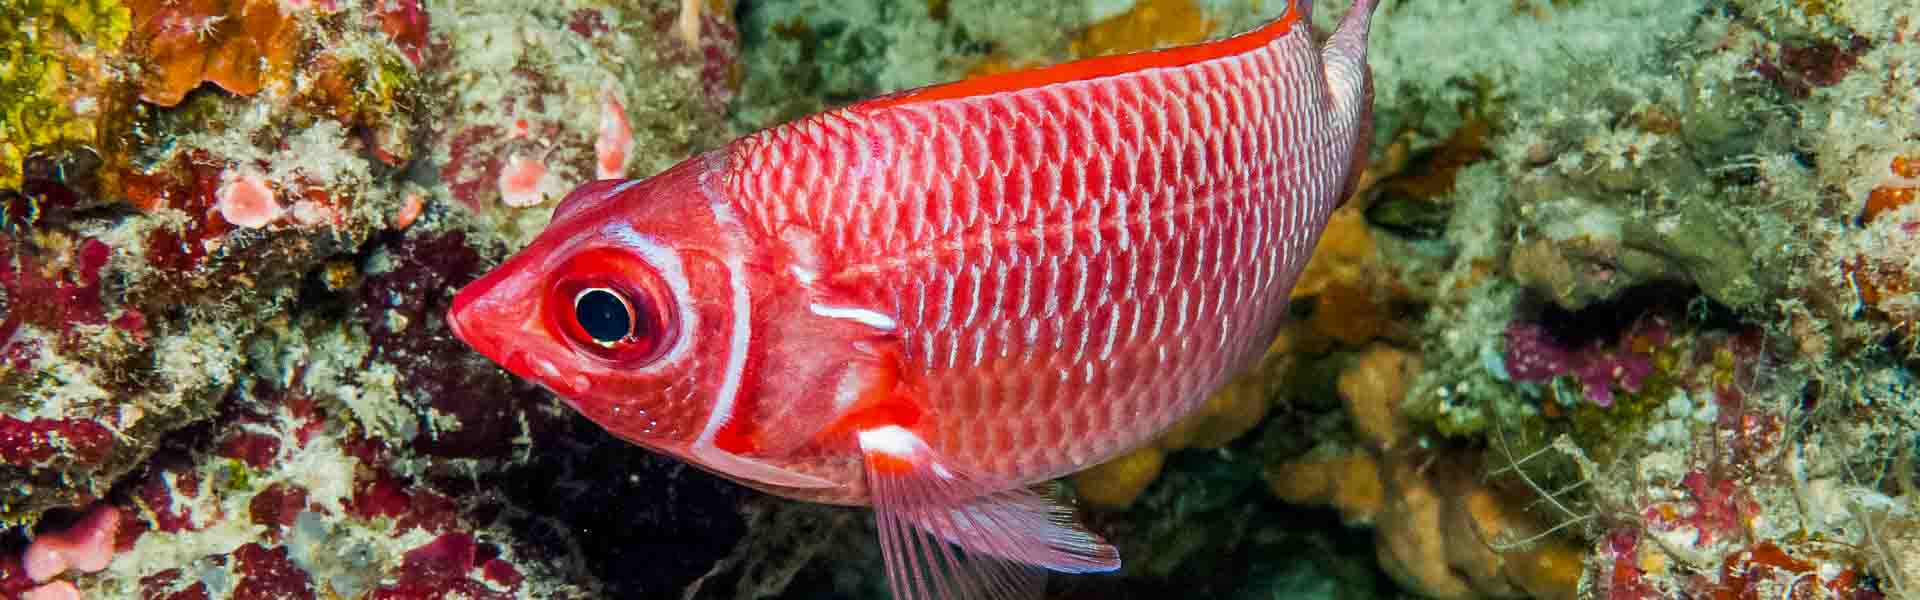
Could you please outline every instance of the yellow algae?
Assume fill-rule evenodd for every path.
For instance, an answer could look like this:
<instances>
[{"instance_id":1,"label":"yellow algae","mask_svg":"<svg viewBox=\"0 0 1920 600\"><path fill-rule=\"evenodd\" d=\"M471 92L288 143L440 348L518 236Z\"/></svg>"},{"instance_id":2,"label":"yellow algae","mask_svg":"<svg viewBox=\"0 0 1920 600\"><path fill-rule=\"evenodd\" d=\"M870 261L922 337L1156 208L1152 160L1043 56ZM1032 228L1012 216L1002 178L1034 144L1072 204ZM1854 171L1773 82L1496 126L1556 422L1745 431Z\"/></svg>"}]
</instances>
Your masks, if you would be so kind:
<instances>
[{"instance_id":1,"label":"yellow algae","mask_svg":"<svg viewBox=\"0 0 1920 600\"><path fill-rule=\"evenodd\" d=\"M1390 334L1395 320L1393 305L1409 295L1392 270L1384 264L1363 204L1356 201L1336 210L1331 216L1319 242L1290 295L1295 302L1311 299L1313 310L1304 323L1308 350L1324 350L1332 343L1359 346Z\"/></svg>"},{"instance_id":2,"label":"yellow algae","mask_svg":"<svg viewBox=\"0 0 1920 600\"><path fill-rule=\"evenodd\" d=\"M1157 49L1200 42L1212 34L1213 24L1194 0L1138 0L1130 10L1103 19L1089 27L1070 43L1068 50L1071 58L1076 59ZM966 76L970 78L993 75L1036 66L1042 62L1018 59L996 51L967 69ZM929 0L929 6L937 15L946 10L946 2L942 0Z\"/></svg>"},{"instance_id":3,"label":"yellow algae","mask_svg":"<svg viewBox=\"0 0 1920 600\"><path fill-rule=\"evenodd\" d=\"M1157 448L1148 445L1108 462L1073 475L1071 480L1080 497L1086 504L1098 508L1112 510L1124 509L1132 504L1138 497L1156 478L1164 463L1164 454Z\"/></svg>"},{"instance_id":4,"label":"yellow algae","mask_svg":"<svg viewBox=\"0 0 1920 600\"><path fill-rule=\"evenodd\" d=\"M34 0L0 0L0 14L10 15L21 26L0 28L0 189L17 188L22 184L21 162L30 155L58 146L103 147L118 141L100 139L101 126L110 111L120 107L104 90L114 79L108 61L126 39L130 29L129 9L111 0L92 0L57 4Z\"/></svg>"},{"instance_id":5,"label":"yellow algae","mask_svg":"<svg viewBox=\"0 0 1920 600\"><path fill-rule=\"evenodd\" d=\"M1350 523L1371 523L1383 505L1385 498L1378 462L1373 456L1364 452L1338 456L1310 458L1271 466L1264 473L1269 489L1278 499L1297 504L1324 504L1336 509Z\"/></svg>"},{"instance_id":6,"label":"yellow algae","mask_svg":"<svg viewBox=\"0 0 1920 600\"><path fill-rule=\"evenodd\" d=\"M1275 387L1270 378L1261 377L1257 370L1240 378L1218 391L1210 398L1204 411L1206 416L1202 426L1192 432L1192 437L1187 440L1187 447L1207 449L1222 447L1243 435L1257 425L1265 417Z\"/></svg>"},{"instance_id":7,"label":"yellow algae","mask_svg":"<svg viewBox=\"0 0 1920 600\"><path fill-rule=\"evenodd\" d=\"M1264 471L1271 493L1283 501L1299 504L1322 504L1327 503L1336 487L1337 473L1328 466L1348 457L1343 456L1329 459L1318 458L1298 460L1271 465Z\"/></svg>"},{"instance_id":8,"label":"yellow algae","mask_svg":"<svg viewBox=\"0 0 1920 600\"><path fill-rule=\"evenodd\" d=\"M1071 46L1071 54L1080 58L1139 51L1200 42L1212 34L1213 23L1205 17L1197 3L1192 0L1138 0L1132 9L1105 19L1088 28Z\"/></svg>"},{"instance_id":9,"label":"yellow algae","mask_svg":"<svg viewBox=\"0 0 1920 600\"><path fill-rule=\"evenodd\" d=\"M1517 585L1535 598L1547 599L1570 598L1576 595L1587 555L1584 549L1563 538L1553 538L1536 548L1507 553L1508 566L1506 572Z\"/></svg>"}]
</instances>

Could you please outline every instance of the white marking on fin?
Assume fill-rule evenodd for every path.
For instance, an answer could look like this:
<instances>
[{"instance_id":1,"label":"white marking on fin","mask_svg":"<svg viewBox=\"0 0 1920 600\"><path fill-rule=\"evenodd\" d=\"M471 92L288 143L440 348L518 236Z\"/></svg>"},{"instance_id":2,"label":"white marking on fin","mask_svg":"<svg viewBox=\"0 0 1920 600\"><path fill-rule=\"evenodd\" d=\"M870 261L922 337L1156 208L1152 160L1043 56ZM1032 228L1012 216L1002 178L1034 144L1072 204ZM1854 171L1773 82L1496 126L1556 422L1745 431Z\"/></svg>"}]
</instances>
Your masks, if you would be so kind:
<instances>
[{"instance_id":1,"label":"white marking on fin","mask_svg":"<svg viewBox=\"0 0 1920 600\"><path fill-rule=\"evenodd\" d=\"M858 439L866 456L865 466L890 587L896 600L987 598L998 600L1036 599L1042 590L1045 570L1073 573L1117 571L1120 564L1117 550L1073 521L1072 510L1022 486L1007 491L941 463L931 448L917 434L899 426L887 426L860 432Z\"/></svg>"},{"instance_id":2,"label":"white marking on fin","mask_svg":"<svg viewBox=\"0 0 1920 600\"><path fill-rule=\"evenodd\" d=\"M914 455L918 443L917 436L906 429L895 424L859 432L858 439L863 451L880 453L903 460L910 460Z\"/></svg>"},{"instance_id":3,"label":"white marking on fin","mask_svg":"<svg viewBox=\"0 0 1920 600\"><path fill-rule=\"evenodd\" d=\"M528 360L533 366L538 375L546 379L555 379L560 378L564 375L549 361L537 357L529 356Z\"/></svg>"},{"instance_id":4,"label":"white marking on fin","mask_svg":"<svg viewBox=\"0 0 1920 600\"><path fill-rule=\"evenodd\" d=\"M814 270L797 265L794 265L789 268L789 272L795 279L803 284L812 285L818 278L818 274Z\"/></svg>"},{"instance_id":5,"label":"white marking on fin","mask_svg":"<svg viewBox=\"0 0 1920 600\"><path fill-rule=\"evenodd\" d=\"M835 387L833 409L836 414L843 414L854 406L860 399L867 386L867 382L861 377L843 374L839 379Z\"/></svg>"}]
</instances>

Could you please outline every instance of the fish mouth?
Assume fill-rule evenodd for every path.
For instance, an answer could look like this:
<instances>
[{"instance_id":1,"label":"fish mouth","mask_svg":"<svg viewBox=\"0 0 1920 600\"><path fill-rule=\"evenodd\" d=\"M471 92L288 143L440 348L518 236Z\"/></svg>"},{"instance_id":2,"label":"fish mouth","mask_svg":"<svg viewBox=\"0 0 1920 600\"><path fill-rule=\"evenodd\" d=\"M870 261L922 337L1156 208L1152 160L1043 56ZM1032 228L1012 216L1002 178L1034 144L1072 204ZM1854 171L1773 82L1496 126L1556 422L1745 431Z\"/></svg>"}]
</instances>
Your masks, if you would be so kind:
<instances>
[{"instance_id":1,"label":"fish mouth","mask_svg":"<svg viewBox=\"0 0 1920 600\"><path fill-rule=\"evenodd\" d=\"M539 346L538 340L529 339L524 330L528 320L533 317L528 301L510 301L518 296L501 284L510 280L496 270L465 286L457 292L445 317L450 330L461 341L515 375L523 378L540 380L559 373L553 362L533 355L530 350Z\"/></svg>"},{"instance_id":2,"label":"fish mouth","mask_svg":"<svg viewBox=\"0 0 1920 600\"><path fill-rule=\"evenodd\" d=\"M468 294L475 288L468 286L457 293L451 307L445 315L446 322L454 336L476 351L497 361L498 357L494 350L503 346L492 328L497 327L500 322L496 316L487 314L486 303L477 301L475 295Z\"/></svg>"},{"instance_id":3,"label":"fish mouth","mask_svg":"<svg viewBox=\"0 0 1920 600\"><path fill-rule=\"evenodd\" d=\"M556 357L566 357L568 351L526 330L537 325L525 306L494 302L484 297L468 296L475 287L469 286L457 294L452 307L445 317L454 336L516 377L532 382L562 396L573 396L586 393L591 387L591 380L579 374L562 370Z\"/></svg>"},{"instance_id":4,"label":"fish mouth","mask_svg":"<svg viewBox=\"0 0 1920 600\"><path fill-rule=\"evenodd\" d=\"M558 395L571 398L585 394L591 389L591 380L585 376L577 373L571 375L559 369L555 363L530 350L515 350L510 353L505 361L501 363L504 368L515 375L539 385Z\"/></svg>"},{"instance_id":5,"label":"fish mouth","mask_svg":"<svg viewBox=\"0 0 1920 600\"><path fill-rule=\"evenodd\" d=\"M445 317L448 326L454 336L471 347L475 346L476 339L466 316L460 309L457 301L455 307L449 310Z\"/></svg>"}]
</instances>

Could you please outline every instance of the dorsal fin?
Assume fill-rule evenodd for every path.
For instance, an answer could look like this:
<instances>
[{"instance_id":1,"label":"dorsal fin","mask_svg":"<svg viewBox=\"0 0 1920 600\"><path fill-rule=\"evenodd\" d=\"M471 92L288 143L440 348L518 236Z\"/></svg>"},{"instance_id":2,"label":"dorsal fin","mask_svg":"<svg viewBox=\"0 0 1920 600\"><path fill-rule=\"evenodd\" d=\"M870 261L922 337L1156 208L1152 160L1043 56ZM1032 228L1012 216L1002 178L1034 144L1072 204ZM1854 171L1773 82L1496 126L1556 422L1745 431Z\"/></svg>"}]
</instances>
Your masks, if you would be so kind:
<instances>
[{"instance_id":1,"label":"dorsal fin","mask_svg":"<svg viewBox=\"0 0 1920 600\"><path fill-rule=\"evenodd\" d=\"M550 222L560 222L572 216L602 205L609 199L646 181L641 179L605 179L590 182L580 186L567 195L556 207L550 218Z\"/></svg>"},{"instance_id":2,"label":"dorsal fin","mask_svg":"<svg viewBox=\"0 0 1920 600\"><path fill-rule=\"evenodd\" d=\"M1180 67L1216 58L1248 52L1267 45L1289 34L1308 15L1301 7L1310 6L1311 0L1294 0L1287 13L1258 29L1220 40L1159 50L1097 57L1049 66L997 74L898 92L855 104L854 109L875 109L924 102L979 96L1062 83L1087 80L1157 68Z\"/></svg>"},{"instance_id":3,"label":"dorsal fin","mask_svg":"<svg viewBox=\"0 0 1920 600\"><path fill-rule=\"evenodd\" d=\"M727 165L726 152L722 149L692 156L662 172L649 177L629 179L607 179L592 181L577 187L558 204L550 218L550 222L560 222L612 203L639 201L646 198L681 193L691 194L701 202L710 202L721 196L717 190L719 174L724 172Z\"/></svg>"}]
</instances>

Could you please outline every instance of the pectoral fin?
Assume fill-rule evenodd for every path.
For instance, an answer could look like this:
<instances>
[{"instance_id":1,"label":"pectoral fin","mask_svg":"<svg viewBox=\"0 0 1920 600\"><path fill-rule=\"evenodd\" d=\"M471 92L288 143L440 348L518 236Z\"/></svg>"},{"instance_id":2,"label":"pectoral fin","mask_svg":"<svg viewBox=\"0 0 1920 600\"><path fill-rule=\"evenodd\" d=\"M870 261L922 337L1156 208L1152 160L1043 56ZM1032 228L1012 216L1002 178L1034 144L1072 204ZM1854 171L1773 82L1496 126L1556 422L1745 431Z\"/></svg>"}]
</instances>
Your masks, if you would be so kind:
<instances>
[{"instance_id":1,"label":"pectoral fin","mask_svg":"<svg viewBox=\"0 0 1920 600\"><path fill-rule=\"evenodd\" d=\"M761 394L752 423L759 425L743 435L748 441L745 453L766 456L783 456L827 436L848 435L857 430L848 426L874 418L913 418L916 407L899 394L905 379L898 340L888 331L864 323L809 315L792 319L774 328L769 344L774 347L764 368L770 373L760 389Z\"/></svg>"},{"instance_id":2,"label":"pectoral fin","mask_svg":"<svg viewBox=\"0 0 1920 600\"><path fill-rule=\"evenodd\" d=\"M886 425L858 433L891 591L898 600L985 598L1008 600L1037 598L1042 590L1045 570L1073 573L1104 572L1119 569L1118 550L1073 521L1072 510L1024 487L997 490L987 482L942 463L934 451L910 429Z\"/></svg>"}]
</instances>

